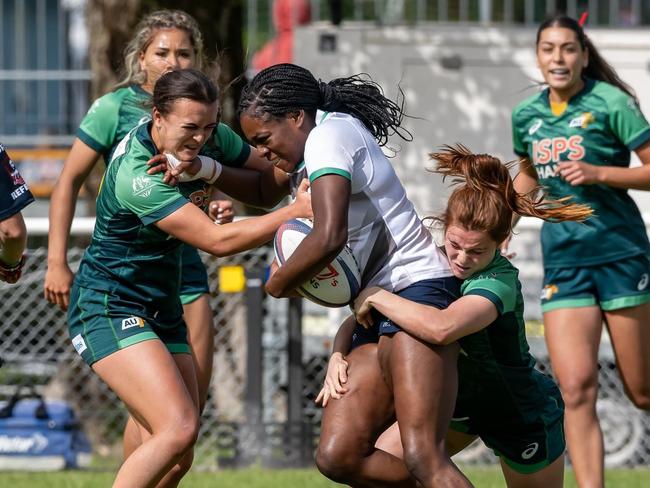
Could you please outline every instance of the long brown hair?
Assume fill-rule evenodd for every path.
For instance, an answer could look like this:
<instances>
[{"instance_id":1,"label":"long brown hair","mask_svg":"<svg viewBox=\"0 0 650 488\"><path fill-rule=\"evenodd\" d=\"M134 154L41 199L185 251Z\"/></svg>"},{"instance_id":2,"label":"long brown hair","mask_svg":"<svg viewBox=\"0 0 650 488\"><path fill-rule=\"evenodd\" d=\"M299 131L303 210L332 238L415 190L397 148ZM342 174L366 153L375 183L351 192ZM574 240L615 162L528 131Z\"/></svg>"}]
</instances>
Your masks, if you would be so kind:
<instances>
[{"instance_id":1,"label":"long brown hair","mask_svg":"<svg viewBox=\"0 0 650 488\"><path fill-rule=\"evenodd\" d=\"M582 73L589 78L606 82L619 88L633 98L638 103L634 90L620 78L614 69L600 54L585 32L579 22L572 18L564 15L560 15L546 20L539 26L536 37L536 46L538 46L542 32L548 28L567 28L574 32L582 50L588 49L588 65L583 69Z\"/></svg>"},{"instance_id":2,"label":"long brown hair","mask_svg":"<svg viewBox=\"0 0 650 488\"><path fill-rule=\"evenodd\" d=\"M459 186L452 192L443 215L437 218L446 227L453 224L458 224L468 230L487 232L495 242L501 243L512 233L512 221L513 213L523 216L530 216L550 221L583 221L592 215L592 209L586 205L569 202L570 197L554 200L547 199L539 187L529 194L521 194L515 191L514 184L507 165L489 154L475 154L460 143L453 146L444 145L440 152L430 153L430 158L437 162L435 171L443 175L443 181L448 177L452 177L452 183Z\"/></svg>"},{"instance_id":3,"label":"long brown hair","mask_svg":"<svg viewBox=\"0 0 650 488\"><path fill-rule=\"evenodd\" d=\"M203 38L196 20L184 11L178 10L159 10L149 14L140 21L135 28L135 34L125 49L122 78L116 86L117 88L135 84L142 85L145 81L146 75L140 67L139 58L140 54L146 50L159 30L166 29L177 29L187 32L194 52L195 58L194 68L202 69L205 63L203 51Z\"/></svg>"}]
</instances>

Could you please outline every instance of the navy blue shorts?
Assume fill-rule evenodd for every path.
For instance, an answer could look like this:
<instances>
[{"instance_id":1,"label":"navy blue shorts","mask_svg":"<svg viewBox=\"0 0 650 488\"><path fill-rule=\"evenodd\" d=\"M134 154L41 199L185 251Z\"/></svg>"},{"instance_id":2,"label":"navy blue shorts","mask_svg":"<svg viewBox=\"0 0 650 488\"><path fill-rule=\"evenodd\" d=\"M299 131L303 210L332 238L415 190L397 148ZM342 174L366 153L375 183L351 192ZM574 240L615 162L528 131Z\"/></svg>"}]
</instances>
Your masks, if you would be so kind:
<instances>
[{"instance_id":1,"label":"navy blue shorts","mask_svg":"<svg viewBox=\"0 0 650 488\"><path fill-rule=\"evenodd\" d=\"M417 303L434 306L439 309L445 309L453 302L460 297L460 288L462 281L452 276L442 278L430 279L419 281L395 293L399 296ZM393 334L402 330L398 325L375 310L372 310L373 326L369 330L358 324L353 333L351 349L367 343L377 343L381 335Z\"/></svg>"}]
</instances>

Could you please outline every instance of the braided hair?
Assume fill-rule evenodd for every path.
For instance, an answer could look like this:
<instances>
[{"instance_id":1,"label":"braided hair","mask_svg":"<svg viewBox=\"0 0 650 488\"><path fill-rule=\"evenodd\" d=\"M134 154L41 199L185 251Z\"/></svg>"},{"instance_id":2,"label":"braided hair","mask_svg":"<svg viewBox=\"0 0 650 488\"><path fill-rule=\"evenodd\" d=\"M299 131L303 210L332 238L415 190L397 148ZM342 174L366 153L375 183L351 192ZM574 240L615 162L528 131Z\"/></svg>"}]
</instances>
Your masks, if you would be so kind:
<instances>
[{"instance_id":1,"label":"braided hair","mask_svg":"<svg viewBox=\"0 0 650 488\"><path fill-rule=\"evenodd\" d=\"M316 79L310 71L297 65L285 63L272 66L261 71L246 85L242 92L238 109L238 116L246 115L260 119L281 118L301 110L314 115L317 109L347 113L360 120L373 135L381 147L385 145L390 135L395 134L408 141L413 139L409 131L401 127L404 101L402 92L401 100L394 102L384 96L382 88L367 75L359 74L344 78L339 78L326 82Z\"/></svg>"},{"instance_id":2,"label":"braided hair","mask_svg":"<svg viewBox=\"0 0 650 488\"><path fill-rule=\"evenodd\" d=\"M570 196L554 200L548 199L540 187L527 194L516 193L507 165L489 154L475 154L461 144L453 146L443 146L441 151L430 154L430 158L436 162L436 172L442 175L443 180L449 176L456 187L448 201L446 210L442 216L433 218L446 226L460 224L466 229L488 233L493 240L498 243L502 242L512 233L512 219L513 213L523 216L530 216L553 222L570 221L582 222L592 215L592 210L589 206L570 202Z\"/></svg>"}]
</instances>

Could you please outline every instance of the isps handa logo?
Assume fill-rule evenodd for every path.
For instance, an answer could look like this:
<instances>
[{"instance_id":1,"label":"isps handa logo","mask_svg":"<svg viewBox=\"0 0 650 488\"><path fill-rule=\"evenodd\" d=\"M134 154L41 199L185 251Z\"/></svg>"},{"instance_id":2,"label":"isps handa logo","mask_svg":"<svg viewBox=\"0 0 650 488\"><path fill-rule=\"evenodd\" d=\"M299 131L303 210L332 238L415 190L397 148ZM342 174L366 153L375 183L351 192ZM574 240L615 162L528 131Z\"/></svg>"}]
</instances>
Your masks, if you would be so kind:
<instances>
[{"instance_id":1,"label":"isps handa logo","mask_svg":"<svg viewBox=\"0 0 650 488\"><path fill-rule=\"evenodd\" d=\"M320 284L319 282L329 280L332 287L337 287L339 282L337 278L339 276L339 272L329 263L319 274L310 279L311 286L315 288L319 288Z\"/></svg>"},{"instance_id":2,"label":"isps handa logo","mask_svg":"<svg viewBox=\"0 0 650 488\"><path fill-rule=\"evenodd\" d=\"M543 300L550 300L553 296L553 295L559 291L559 289L557 285L553 284L549 284L544 286L542 290L540 298Z\"/></svg>"}]
</instances>

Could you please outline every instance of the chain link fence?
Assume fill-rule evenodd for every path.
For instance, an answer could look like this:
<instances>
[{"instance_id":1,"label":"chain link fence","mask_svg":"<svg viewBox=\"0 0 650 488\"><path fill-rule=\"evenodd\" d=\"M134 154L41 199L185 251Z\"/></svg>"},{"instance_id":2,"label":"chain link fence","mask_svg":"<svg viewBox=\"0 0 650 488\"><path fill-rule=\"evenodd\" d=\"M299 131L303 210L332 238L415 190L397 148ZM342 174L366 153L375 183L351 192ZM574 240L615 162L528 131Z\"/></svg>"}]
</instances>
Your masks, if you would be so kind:
<instances>
[{"instance_id":1,"label":"chain link fence","mask_svg":"<svg viewBox=\"0 0 650 488\"><path fill-rule=\"evenodd\" d=\"M39 247L30 250L23 277L17 285L0 284L2 324L0 328L0 356L7 362L0 372L0 395L10 397L18 384L36 384L47 398L65 399L74 407L90 438L96 454L106 456L118 456L123 428L128 414L118 398L81 359L72 347L68 337L65 314L42 298L42 286L46 269L47 248ZM218 293L219 266L242 266L246 272L265 270L269 257L269 249L262 249L220 260L203 254L209 272L211 289L211 306L214 311L215 343L214 373L195 455L195 468L200 469L216 469L222 457L224 464L229 464L243 452L253 456L260 452L260 446L250 446L241 427L246 424L244 394L246 382L247 329L245 293ZM273 314L263 309L272 302L265 299L258 303L263 321L259 325L270 338L266 344L263 363L274 365L282 361L285 347L282 343L283 317L282 310L287 304L273 303ZM264 396L265 414L269 420L282 421L283 400L281 376L270 374L275 367L266 367ZM76 270L85 249L73 246L68 253L71 269Z\"/></svg>"},{"instance_id":2,"label":"chain link fence","mask_svg":"<svg viewBox=\"0 0 650 488\"><path fill-rule=\"evenodd\" d=\"M267 466L310 466L317 443L321 411L313 402L322 385L326 370L332 329L315 333L307 326L302 340L291 320L290 301L266 298L260 289L264 272L271 258L271 249L262 249L224 259L202 255L209 271L215 331L215 357L213 377L195 455L195 469L206 470L260 463ZM0 284L0 318L0 355L7 363L0 371L0 396L9 397L17 384L33 383L49 399L66 399L75 409L91 440L97 458L114 468L120 456L121 436L127 414L121 402L83 362L69 343L65 314L42 299L42 288L46 267L46 247L32 247L23 279L15 285ZM632 406L624 394L611 347L606 337L601 345L599 364L600 397L597 407L605 437L606 461L609 466L628 466L650 464L650 417ZM542 336L538 301L541 279L538 230L526 227L513 241L512 250L516 252L527 304L531 348L542 371L551 374L548 357ZM248 289L240 293L219 293L219 268L226 265L242 266L248 278ZM497 458L482 443L478 442L457 456L459 462L474 464L495 463ZM327 320L327 310L305 302L303 312L295 308L292 315L299 313L305 323ZM76 270L84 249L79 244L69 250L70 265Z\"/></svg>"}]
</instances>

